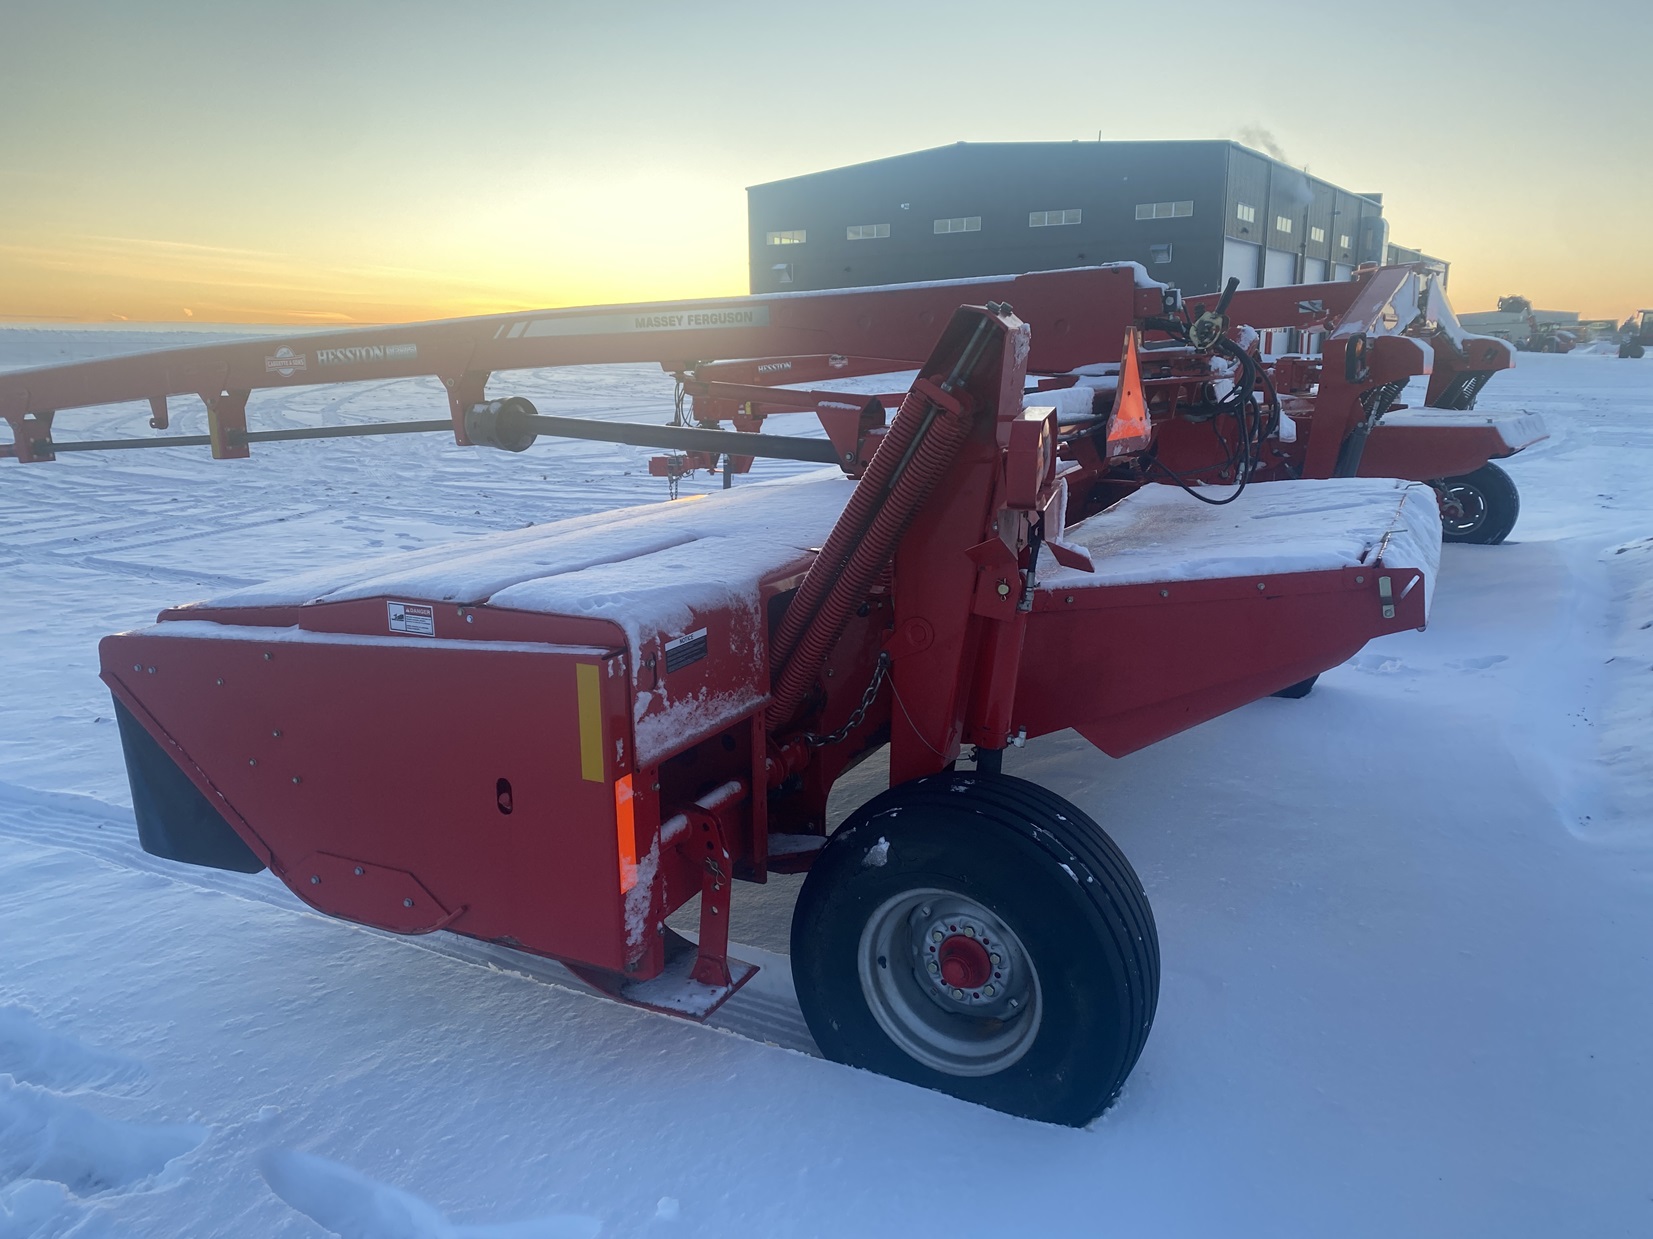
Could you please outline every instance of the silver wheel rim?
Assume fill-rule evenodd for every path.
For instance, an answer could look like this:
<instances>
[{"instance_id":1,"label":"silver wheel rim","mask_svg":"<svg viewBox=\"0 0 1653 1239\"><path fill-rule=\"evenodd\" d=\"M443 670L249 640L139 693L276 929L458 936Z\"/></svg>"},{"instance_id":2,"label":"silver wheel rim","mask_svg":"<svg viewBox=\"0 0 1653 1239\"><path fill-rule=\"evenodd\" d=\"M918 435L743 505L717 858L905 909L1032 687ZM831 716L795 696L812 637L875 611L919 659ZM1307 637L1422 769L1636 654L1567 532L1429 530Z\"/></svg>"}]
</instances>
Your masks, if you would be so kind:
<instances>
[{"instance_id":1,"label":"silver wheel rim","mask_svg":"<svg viewBox=\"0 0 1653 1239\"><path fill-rule=\"evenodd\" d=\"M1042 1017L1041 985L1032 960L1016 934L999 918L968 897L936 888L907 890L886 900L869 918L859 940L858 969L863 995L874 1018L890 1040L914 1060L943 1074L966 1077L993 1075L1010 1067L1025 1055L1038 1035Z\"/></svg>"},{"instance_id":2,"label":"silver wheel rim","mask_svg":"<svg viewBox=\"0 0 1653 1239\"><path fill-rule=\"evenodd\" d=\"M1478 488L1462 483L1446 486L1445 493L1448 500L1460 514L1452 518L1443 512L1443 525L1450 532L1457 534L1467 534L1475 532L1486 521L1488 508L1486 498Z\"/></svg>"}]
</instances>

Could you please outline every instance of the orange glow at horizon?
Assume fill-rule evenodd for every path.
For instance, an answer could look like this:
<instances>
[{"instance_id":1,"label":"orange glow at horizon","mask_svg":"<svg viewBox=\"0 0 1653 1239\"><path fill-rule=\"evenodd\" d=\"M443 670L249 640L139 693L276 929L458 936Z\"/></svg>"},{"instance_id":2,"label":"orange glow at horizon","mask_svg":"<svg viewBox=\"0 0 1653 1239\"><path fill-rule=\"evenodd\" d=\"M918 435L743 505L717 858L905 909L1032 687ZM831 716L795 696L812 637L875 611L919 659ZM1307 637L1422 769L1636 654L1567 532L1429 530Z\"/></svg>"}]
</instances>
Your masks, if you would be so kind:
<instances>
[{"instance_id":1,"label":"orange glow at horizon","mask_svg":"<svg viewBox=\"0 0 1653 1239\"><path fill-rule=\"evenodd\" d=\"M720 296L746 291L745 185L950 142L1237 137L1348 189L1382 192L1393 239L1451 262L1450 297L1460 311L1491 309L1498 295L1520 292L1540 307L1614 319L1653 304L1653 234L1640 219L1653 188L1646 107L1609 105L1601 83L1641 81L1653 10L1627 0L1600 0L1594 19L1557 25L1550 9L1513 2L1495 20L1450 6L1391 0L1384 28L1426 31L1428 55L1384 53L1384 40L1329 51L1313 24L1281 28L1266 41L1282 72L1237 75L1230 40L1198 34L1168 50L1157 12L1054 0L1026 19L985 0L959 0L950 12L945 80L876 70L935 47L937 16L927 8L839 0L833 23L740 0L603 9L503 0L488 10L363 0L342 7L294 0L282 31L259 6L213 5L211 22L180 0L140 6L108 6L91 22L71 4L23 6L5 16L7 123L0 127L0 321L177 321L313 325L403 321L566 305ZM1031 40L1058 35L1063 48L1127 49L1106 59L1106 92L1086 72L1027 72L1007 60L1006 24ZM1228 30L1229 6L1190 0L1180 10L1192 32Z\"/></svg>"}]
</instances>

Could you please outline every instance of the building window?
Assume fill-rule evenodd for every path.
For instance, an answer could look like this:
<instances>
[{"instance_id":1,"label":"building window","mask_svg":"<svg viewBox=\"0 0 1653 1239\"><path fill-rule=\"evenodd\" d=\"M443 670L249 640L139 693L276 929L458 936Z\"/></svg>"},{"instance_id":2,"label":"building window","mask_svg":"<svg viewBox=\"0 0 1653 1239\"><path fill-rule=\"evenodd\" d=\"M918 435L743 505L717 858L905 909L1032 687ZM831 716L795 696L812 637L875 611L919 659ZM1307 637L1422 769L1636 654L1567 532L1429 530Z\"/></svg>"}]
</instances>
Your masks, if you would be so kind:
<instances>
[{"instance_id":1,"label":"building window","mask_svg":"<svg viewBox=\"0 0 1653 1239\"><path fill-rule=\"evenodd\" d=\"M767 244L772 245L801 244L806 242L807 232L803 229L768 231L766 238Z\"/></svg>"},{"instance_id":2,"label":"building window","mask_svg":"<svg viewBox=\"0 0 1653 1239\"><path fill-rule=\"evenodd\" d=\"M981 230L981 217L977 216L940 219L934 221L933 230L935 234L970 232L977 232Z\"/></svg>"},{"instance_id":3,"label":"building window","mask_svg":"<svg viewBox=\"0 0 1653 1239\"><path fill-rule=\"evenodd\" d=\"M1139 204L1135 207L1135 219L1140 220L1183 217L1192 216L1194 203L1190 200Z\"/></svg>"},{"instance_id":4,"label":"building window","mask_svg":"<svg viewBox=\"0 0 1653 1239\"><path fill-rule=\"evenodd\" d=\"M794 273L793 264L785 263L773 264L771 269L775 276L775 283L780 284L790 284L794 282Z\"/></svg>"},{"instance_id":5,"label":"building window","mask_svg":"<svg viewBox=\"0 0 1653 1239\"><path fill-rule=\"evenodd\" d=\"M1282 233L1290 234L1293 230L1293 221L1287 216L1281 215L1276 217L1275 224L1275 229Z\"/></svg>"},{"instance_id":6,"label":"building window","mask_svg":"<svg viewBox=\"0 0 1653 1239\"><path fill-rule=\"evenodd\" d=\"M1318 243L1323 243L1327 237L1324 229L1319 227L1311 227L1310 232L1310 237L1313 242Z\"/></svg>"},{"instance_id":7,"label":"building window","mask_svg":"<svg viewBox=\"0 0 1653 1239\"><path fill-rule=\"evenodd\" d=\"M1169 263L1172 259L1173 247L1171 243L1151 244L1149 250L1151 262L1155 264L1162 264Z\"/></svg>"},{"instance_id":8,"label":"building window","mask_svg":"<svg viewBox=\"0 0 1653 1239\"><path fill-rule=\"evenodd\" d=\"M850 225L846 230L846 238L850 241L887 238L890 236L890 225L886 223L876 224Z\"/></svg>"},{"instance_id":9,"label":"building window","mask_svg":"<svg viewBox=\"0 0 1653 1239\"><path fill-rule=\"evenodd\" d=\"M1029 212L1029 227L1038 227L1072 225L1079 225L1082 221L1082 209L1063 209Z\"/></svg>"},{"instance_id":10,"label":"building window","mask_svg":"<svg viewBox=\"0 0 1653 1239\"><path fill-rule=\"evenodd\" d=\"M1346 250L1351 249L1351 238L1349 234L1339 234L1339 245L1341 249Z\"/></svg>"},{"instance_id":11,"label":"building window","mask_svg":"<svg viewBox=\"0 0 1653 1239\"><path fill-rule=\"evenodd\" d=\"M1252 205L1247 204L1242 202L1237 204L1237 217L1240 221L1248 223L1254 223L1256 219L1256 208Z\"/></svg>"}]
</instances>

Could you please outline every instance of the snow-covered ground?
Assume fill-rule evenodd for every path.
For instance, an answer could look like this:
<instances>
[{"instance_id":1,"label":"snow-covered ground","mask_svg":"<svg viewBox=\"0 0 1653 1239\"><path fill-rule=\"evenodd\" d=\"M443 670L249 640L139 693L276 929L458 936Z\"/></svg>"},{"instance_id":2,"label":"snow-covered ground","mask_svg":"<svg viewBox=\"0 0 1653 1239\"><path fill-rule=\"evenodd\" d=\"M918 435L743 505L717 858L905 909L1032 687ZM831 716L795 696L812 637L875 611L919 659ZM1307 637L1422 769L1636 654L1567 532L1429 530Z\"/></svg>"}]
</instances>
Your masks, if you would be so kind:
<instances>
[{"instance_id":1,"label":"snow-covered ground","mask_svg":"<svg viewBox=\"0 0 1653 1239\"><path fill-rule=\"evenodd\" d=\"M258 446L246 462L211 462L202 448L65 457L51 466L0 465L0 704L0 1236L563 1236L1134 1235L1606 1236L1653 1234L1653 370L1653 362L1527 355L1484 394L1481 407L1542 412L1554 438L1510 463L1526 509L1508 546L1446 549L1431 628L1375 642L1301 701L1266 700L1117 763L1067 735L1036 742L1007 765L1079 802L1110 829L1141 872L1158 914L1166 971L1156 1030L1120 1102L1088 1131L1034 1125L814 1058L779 958L706 1029L595 999L554 966L448 936L405 941L312 915L272 879L175 867L138 851L108 698L95 678L97 638L147 621L162 606L318 563L665 497L640 448L547 442L520 456L457 449L430 436ZM503 376L493 390L529 395L542 409L661 419L671 384L646 367ZM261 428L442 414L434 381L256 394L249 413ZM0 331L0 366L133 347L133 333ZM60 418L60 436L145 433L138 408ZM735 892L759 908L792 887ZM748 935L783 951L770 917Z\"/></svg>"}]
</instances>

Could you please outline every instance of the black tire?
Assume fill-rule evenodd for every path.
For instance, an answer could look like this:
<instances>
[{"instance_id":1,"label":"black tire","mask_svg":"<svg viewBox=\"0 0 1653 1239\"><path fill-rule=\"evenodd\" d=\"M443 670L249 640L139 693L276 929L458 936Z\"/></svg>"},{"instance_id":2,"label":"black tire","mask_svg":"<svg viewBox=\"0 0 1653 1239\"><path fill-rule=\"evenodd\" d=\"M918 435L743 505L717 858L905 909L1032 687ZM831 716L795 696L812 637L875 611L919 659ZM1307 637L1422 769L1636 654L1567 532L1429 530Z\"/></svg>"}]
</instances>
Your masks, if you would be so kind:
<instances>
[{"instance_id":1,"label":"black tire","mask_svg":"<svg viewBox=\"0 0 1653 1239\"><path fill-rule=\"evenodd\" d=\"M1307 697L1312 690L1318 679L1318 674L1296 683L1275 692L1271 696L1277 698L1296 700Z\"/></svg>"},{"instance_id":2,"label":"black tire","mask_svg":"<svg viewBox=\"0 0 1653 1239\"><path fill-rule=\"evenodd\" d=\"M1497 465L1489 463L1471 473L1438 480L1433 484L1441 501L1443 541L1449 542L1491 545L1502 543L1514 528L1520 512L1519 493L1512 479Z\"/></svg>"},{"instance_id":3,"label":"black tire","mask_svg":"<svg viewBox=\"0 0 1653 1239\"><path fill-rule=\"evenodd\" d=\"M1638 342L1628 342L1621 345L1618 351L1619 359L1641 359L1645 353L1645 347Z\"/></svg>"},{"instance_id":4,"label":"black tire","mask_svg":"<svg viewBox=\"0 0 1653 1239\"><path fill-rule=\"evenodd\" d=\"M1158 933L1141 883L1123 855L1096 823L1069 802L1038 786L1009 776L946 772L892 788L860 808L825 844L801 890L792 924L792 967L799 1003L816 1043L827 1057L1033 1120L1082 1127L1116 1098L1143 1047L1158 1003L1159 973ZM967 973L949 950L978 957L987 972Z\"/></svg>"}]
</instances>

